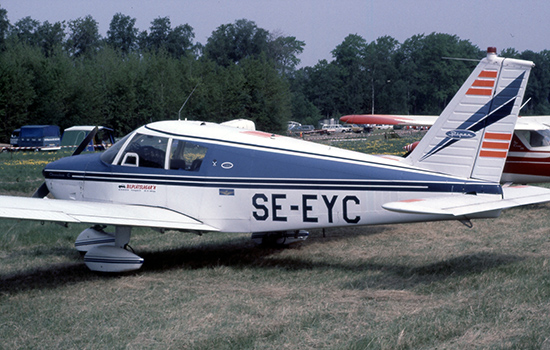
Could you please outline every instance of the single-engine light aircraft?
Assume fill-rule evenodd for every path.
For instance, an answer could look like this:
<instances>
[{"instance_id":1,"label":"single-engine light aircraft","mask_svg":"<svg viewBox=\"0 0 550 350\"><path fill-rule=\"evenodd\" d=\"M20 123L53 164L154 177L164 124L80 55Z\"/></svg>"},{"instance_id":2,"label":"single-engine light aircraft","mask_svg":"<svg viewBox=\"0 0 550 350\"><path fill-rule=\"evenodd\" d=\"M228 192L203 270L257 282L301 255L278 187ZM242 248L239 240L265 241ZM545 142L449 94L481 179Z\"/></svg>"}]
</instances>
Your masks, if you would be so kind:
<instances>
[{"instance_id":1,"label":"single-engine light aircraft","mask_svg":"<svg viewBox=\"0 0 550 350\"><path fill-rule=\"evenodd\" d=\"M489 49L487 57L483 59L413 152L401 162L393 160L258 131L250 121L235 121L219 124L196 121L160 121L140 127L100 154L78 154L90 141L85 139L74 155L48 164L43 171L46 183L36 191L34 198L0 196L0 217L71 223L88 223L94 225L80 233L75 246L85 253L84 262L93 271L118 272L139 269L143 263L143 258L125 249L130 239L132 227L141 226L164 230L251 232L254 239L263 242L304 239L309 228L382 224L442 220L459 220L467 222L471 219L497 217L502 209L550 200L550 189L522 186L502 186L499 182L528 78L533 62L497 57L495 49ZM115 226L112 234L104 230L107 225ZM46 198L49 192L55 199Z\"/></svg>"}]
</instances>

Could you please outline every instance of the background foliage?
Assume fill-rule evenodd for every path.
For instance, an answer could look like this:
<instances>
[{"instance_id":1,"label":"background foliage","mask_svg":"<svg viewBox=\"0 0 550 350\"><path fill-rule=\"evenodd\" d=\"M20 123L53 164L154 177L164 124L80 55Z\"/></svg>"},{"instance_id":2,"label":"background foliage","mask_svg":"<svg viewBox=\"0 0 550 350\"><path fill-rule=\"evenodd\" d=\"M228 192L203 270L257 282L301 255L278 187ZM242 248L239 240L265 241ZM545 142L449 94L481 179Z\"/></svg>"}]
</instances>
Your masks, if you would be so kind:
<instances>
[{"instance_id":1,"label":"background foliage","mask_svg":"<svg viewBox=\"0 0 550 350\"><path fill-rule=\"evenodd\" d=\"M197 86L194 94L182 111L180 117L219 122L237 118L248 118L256 122L258 129L282 133L288 119L315 125L321 118L337 118L344 114L360 113L438 114L452 97L474 66L474 62L441 59L447 57L480 59L486 54L476 46L453 35L437 33L413 36L402 43L389 36L381 37L370 43L358 35L349 35L332 51L333 61L320 60L315 66L298 68L305 43L294 37L270 32L245 19L219 26L204 44L194 42L193 28L188 24L172 27L169 17L160 17L153 20L148 30L141 31L135 27L136 19L120 13L114 14L105 38L99 34L97 22L90 16L65 22L42 23L29 17L10 23L7 11L0 8L0 142L8 142L11 130L26 124L57 124L63 129L73 125L97 124L113 127L120 136L146 122L177 118L182 103ZM536 63L529 82L526 97L532 99L523 111L523 115L550 114L550 51L520 53L510 47L501 52L502 56L530 59Z\"/></svg>"}]
</instances>

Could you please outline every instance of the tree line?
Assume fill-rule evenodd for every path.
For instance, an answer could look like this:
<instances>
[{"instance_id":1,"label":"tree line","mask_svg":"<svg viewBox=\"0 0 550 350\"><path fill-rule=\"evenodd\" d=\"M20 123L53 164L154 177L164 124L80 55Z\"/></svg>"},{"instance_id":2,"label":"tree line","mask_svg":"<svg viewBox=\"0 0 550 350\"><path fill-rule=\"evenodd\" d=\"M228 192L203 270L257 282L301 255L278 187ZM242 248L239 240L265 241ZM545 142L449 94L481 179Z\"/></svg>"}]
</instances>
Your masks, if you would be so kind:
<instances>
[{"instance_id":1,"label":"tree line","mask_svg":"<svg viewBox=\"0 0 550 350\"><path fill-rule=\"evenodd\" d=\"M359 35L348 35L332 52L332 61L320 60L315 66L298 68L305 43L292 36L286 36L260 28L252 21L243 19L217 27L204 44L194 42L193 28L188 24L172 27L169 17L160 17L153 20L148 30L140 31L135 25L136 19L119 13L113 16L105 37L99 35L98 24L90 15L66 22L42 23L29 17L10 23L6 9L0 9L0 142L7 142L13 129L28 124L56 124L63 129L75 125L102 125L114 128L120 136L150 121L181 118L219 122L239 118L255 120L258 129L274 132L283 132L289 120L315 125L321 119L360 113L439 114L475 66L475 62L447 59L441 57L481 59L486 51L454 35L438 33L415 35L401 43L387 35L369 43ZM528 59L536 62L527 89L526 98L532 98L521 113L525 115L550 114L550 51L520 53L513 49L504 49L502 56ZM193 94L179 114L180 108L193 91Z\"/></svg>"}]
</instances>

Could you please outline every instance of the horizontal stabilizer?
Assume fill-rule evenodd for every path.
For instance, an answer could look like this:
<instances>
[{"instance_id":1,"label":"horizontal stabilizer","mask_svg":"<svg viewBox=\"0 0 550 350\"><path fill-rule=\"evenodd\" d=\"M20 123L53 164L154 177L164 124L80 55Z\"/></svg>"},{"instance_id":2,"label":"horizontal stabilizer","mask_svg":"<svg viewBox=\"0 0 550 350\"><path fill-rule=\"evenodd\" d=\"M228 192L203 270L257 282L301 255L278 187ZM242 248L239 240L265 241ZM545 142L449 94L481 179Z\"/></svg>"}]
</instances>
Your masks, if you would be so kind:
<instances>
[{"instance_id":1,"label":"horizontal stabilizer","mask_svg":"<svg viewBox=\"0 0 550 350\"><path fill-rule=\"evenodd\" d=\"M489 195L459 194L449 196L407 200L387 203L383 205L384 209L403 213L460 216L468 215L498 210L524 205L550 201L550 189L530 186L512 186L510 187L503 187L503 196L497 195Z\"/></svg>"},{"instance_id":2,"label":"horizontal stabilizer","mask_svg":"<svg viewBox=\"0 0 550 350\"><path fill-rule=\"evenodd\" d=\"M204 224L190 217L168 209L141 205L133 205L65 200L21 197L0 196L0 217L69 223L86 223L125 226L132 226L187 230L218 231L218 229Z\"/></svg>"}]
</instances>

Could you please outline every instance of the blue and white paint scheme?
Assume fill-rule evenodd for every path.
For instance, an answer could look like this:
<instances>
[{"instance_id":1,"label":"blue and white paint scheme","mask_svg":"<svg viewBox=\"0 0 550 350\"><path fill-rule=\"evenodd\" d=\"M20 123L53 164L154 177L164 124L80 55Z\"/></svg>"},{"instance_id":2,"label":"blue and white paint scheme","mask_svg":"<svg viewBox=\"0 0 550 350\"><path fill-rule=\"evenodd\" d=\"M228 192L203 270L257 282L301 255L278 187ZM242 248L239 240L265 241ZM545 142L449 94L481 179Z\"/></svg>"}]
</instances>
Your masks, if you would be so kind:
<instances>
[{"instance_id":1,"label":"blue and white paint scheme","mask_svg":"<svg viewBox=\"0 0 550 350\"><path fill-rule=\"evenodd\" d=\"M495 217L505 208L550 200L550 190L536 187L506 187L499 184L505 157L500 151L512 133L533 62L500 58L491 50L474 71L435 124L408 158L398 161L258 131L249 121L233 121L223 124L194 121L162 121L145 125L132 132L104 153L68 157L48 164L43 172L47 189L55 199L0 197L0 217L66 222L82 222L97 225L84 231L77 241L78 250L87 252L84 259L89 269L101 271L125 271L139 268L144 260L124 249L130 239L131 227L142 226L163 229L202 231L251 232L256 240L280 238L287 242L307 238L307 229L314 228ZM102 230L109 225L116 227L113 234Z\"/></svg>"}]
</instances>

